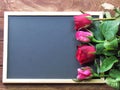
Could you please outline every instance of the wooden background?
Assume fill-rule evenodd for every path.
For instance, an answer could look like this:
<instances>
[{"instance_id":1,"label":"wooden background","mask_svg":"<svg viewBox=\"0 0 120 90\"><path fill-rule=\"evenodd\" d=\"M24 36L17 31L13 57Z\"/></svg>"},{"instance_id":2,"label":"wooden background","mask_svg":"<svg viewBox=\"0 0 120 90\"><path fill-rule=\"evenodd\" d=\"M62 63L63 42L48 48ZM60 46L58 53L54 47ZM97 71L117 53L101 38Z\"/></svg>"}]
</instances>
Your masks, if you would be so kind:
<instances>
[{"instance_id":1,"label":"wooden background","mask_svg":"<svg viewBox=\"0 0 120 90\"><path fill-rule=\"evenodd\" d=\"M2 70L3 52L3 35L4 27L3 29L4 23L4 11L79 11L80 9L84 11L101 11L104 9L101 6L101 4L105 2L110 3L118 7L119 5L120 7L120 0L0 0L0 90L115 90L110 87L104 84L100 85L100 84L93 85L87 84L76 85L70 84L61 84L63 85L56 84L52 85L48 84L49 85L45 84L10 84L6 85L2 84Z\"/></svg>"}]
</instances>

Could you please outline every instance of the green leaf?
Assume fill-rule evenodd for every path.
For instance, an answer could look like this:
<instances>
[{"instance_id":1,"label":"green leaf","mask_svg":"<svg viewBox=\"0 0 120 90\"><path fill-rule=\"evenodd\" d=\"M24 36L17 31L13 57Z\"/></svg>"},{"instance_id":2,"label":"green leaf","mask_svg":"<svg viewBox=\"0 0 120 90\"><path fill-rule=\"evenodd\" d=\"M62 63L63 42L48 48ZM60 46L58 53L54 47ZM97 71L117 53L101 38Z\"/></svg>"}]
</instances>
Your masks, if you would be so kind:
<instances>
[{"instance_id":1,"label":"green leaf","mask_svg":"<svg viewBox=\"0 0 120 90\"><path fill-rule=\"evenodd\" d=\"M100 30L101 30L103 35L105 39L109 41L115 38L116 34L118 31L119 24L120 22L116 21L103 21L100 26Z\"/></svg>"},{"instance_id":2,"label":"green leaf","mask_svg":"<svg viewBox=\"0 0 120 90\"><path fill-rule=\"evenodd\" d=\"M113 87L111 88L120 89L120 82L114 79L110 78L106 78L106 80L105 80L107 85Z\"/></svg>"},{"instance_id":3,"label":"green leaf","mask_svg":"<svg viewBox=\"0 0 120 90\"><path fill-rule=\"evenodd\" d=\"M120 49L118 52L118 57L120 57Z\"/></svg>"},{"instance_id":4,"label":"green leaf","mask_svg":"<svg viewBox=\"0 0 120 90\"><path fill-rule=\"evenodd\" d=\"M95 59L94 62L94 66L96 67L97 73L98 75L100 72L100 61L99 63L97 59ZM94 74L93 76L95 76ZM95 73L95 72L94 71L94 73Z\"/></svg>"},{"instance_id":5,"label":"green leaf","mask_svg":"<svg viewBox=\"0 0 120 90\"><path fill-rule=\"evenodd\" d=\"M98 74L94 72L92 72L93 77L100 77L99 74Z\"/></svg>"},{"instance_id":6,"label":"green leaf","mask_svg":"<svg viewBox=\"0 0 120 90\"><path fill-rule=\"evenodd\" d=\"M115 12L119 14L120 14L120 10L119 7L118 7L114 9Z\"/></svg>"},{"instance_id":7,"label":"green leaf","mask_svg":"<svg viewBox=\"0 0 120 90\"><path fill-rule=\"evenodd\" d=\"M116 55L116 51L112 50L108 50L104 49L103 52L103 54L107 56L111 56Z\"/></svg>"},{"instance_id":8,"label":"green leaf","mask_svg":"<svg viewBox=\"0 0 120 90\"><path fill-rule=\"evenodd\" d=\"M118 34L117 38L119 44L120 42L120 36ZM120 28L120 27L119 26L119 28ZM119 32L118 31L118 33L119 33Z\"/></svg>"},{"instance_id":9,"label":"green leaf","mask_svg":"<svg viewBox=\"0 0 120 90\"><path fill-rule=\"evenodd\" d=\"M120 14L117 13L116 12L114 17L118 19L119 19Z\"/></svg>"},{"instance_id":10,"label":"green leaf","mask_svg":"<svg viewBox=\"0 0 120 90\"><path fill-rule=\"evenodd\" d=\"M114 66L116 66L116 70L117 68L120 72L120 61Z\"/></svg>"},{"instance_id":11,"label":"green leaf","mask_svg":"<svg viewBox=\"0 0 120 90\"><path fill-rule=\"evenodd\" d=\"M118 62L118 59L114 56L109 57L105 58L103 62L102 63L101 67L100 68L100 72L105 72L111 69L114 64L114 63Z\"/></svg>"},{"instance_id":12,"label":"green leaf","mask_svg":"<svg viewBox=\"0 0 120 90\"><path fill-rule=\"evenodd\" d=\"M112 18L110 12L106 11L105 14L106 18Z\"/></svg>"},{"instance_id":13,"label":"green leaf","mask_svg":"<svg viewBox=\"0 0 120 90\"><path fill-rule=\"evenodd\" d=\"M114 50L118 48L118 41L116 37L115 39L114 39L111 41L109 41L105 40L104 45L105 49L108 50Z\"/></svg>"},{"instance_id":14,"label":"green leaf","mask_svg":"<svg viewBox=\"0 0 120 90\"><path fill-rule=\"evenodd\" d=\"M109 75L113 78L117 80L120 80L120 71L116 69L112 69L112 71L111 69Z\"/></svg>"},{"instance_id":15,"label":"green leaf","mask_svg":"<svg viewBox=\"0 0 120 90\"><path fill-rule=\"evenodd\" d=\"M100 22L98 21L93 21L91 31L93 32L94 36L97 40L104 40L104 37L100 29L99 30Z\"/></svg>"},{"instance_id":16,"label":"green leaf","mask_svg":"<svg viewBox=\"0 0 120 90\"><path fill-rule=\"evenodd\" d=\"M73 79L72 80L76 82L80 82L82 80L78 80L77 78Z\"/></svg>"},{"instance_id":17,"label":"green leaf","mask_svg":"<svg viewBox=\"0 0 120 90\"><path fill-rule=\"evenodd\" d=\"M104 49L104 44L102 43L98 44L96 44L96 54L102 54Z\"/></svg>"}]
</instances>

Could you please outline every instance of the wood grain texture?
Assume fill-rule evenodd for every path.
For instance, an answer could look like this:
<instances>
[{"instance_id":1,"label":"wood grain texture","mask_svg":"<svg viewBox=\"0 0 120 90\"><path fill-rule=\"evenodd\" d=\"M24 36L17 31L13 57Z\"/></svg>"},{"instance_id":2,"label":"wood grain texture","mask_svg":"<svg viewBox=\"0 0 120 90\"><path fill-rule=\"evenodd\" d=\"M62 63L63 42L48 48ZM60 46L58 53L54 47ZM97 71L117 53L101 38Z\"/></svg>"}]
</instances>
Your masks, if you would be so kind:
<instances>
[{"instance_id":1,"label":"wood grain texture","mask_svg":"<svg viewBox=\"0 0 120 90\"><path fill-rule=\"evenodd\" d=\"M120 2L119 0L95 0L97 1L91 0L0 0L0 11L3 12L8 10L9 11L79 11L80 9L86 11L97 11L95 10L99 11L102 10L101 4L105 2L107 2L111 3L116 6L119 6L119 2Z\"/></svg>"},{"instance_id":2,"label":"wood grain texture","mask_svg":"<svg viewBox=\"0 0 120 90\"><path fill-rule=\"evenodd\" d=\"M2 61L4 61L2 60L3 59L3 41L0 41L0 68L1 68L3 62ZM0 74L0 77L1 77L1 74ZM0 32L1 33L1 32ZM1 72L0 72L1 73Z\"/></svg>"},{"instance_id":3,"label":"wood grain texture","mask_svg":"<svg viewBox=\"0 0 120 90\"><path fill-rule=\"evenodd\" d=\"M3 40L3 30L4 24L3 26L4 21L3 18L0 18L0 41Z\"/></svg>"},{"instance_id":4,"label":"wood grain texture","mask_svg":"<svg viewBox=\"0 0 120 90\"><path fill-rule=\"evenodd\" d=\"M77 11L81 10L86 11L101 11L103 10L101 6L102 3L107 2L112 4L116 6L120 6L120 0L0 0L0 90L88 90L115 90L110 87L106 85L91 85L87 84L83 85L84 84L80 85L66 84L61 85L57 84L53 85L41 84L43 85L37 84L38 85L28 84L20 84L6 85L2 84L2 64L3 56L2 58L3 50L3 28L4 16L4 11Z\"/></svg>"},{"instance_id":5,"label":"wood grain texture","mask_svg":"<svg viewBox=\"0 0 120 90\"><path fill-rule=\"evenodd\" d=\"M0 89L1 88L5 88L1 90L113 90L113 89L105 85L91 85L93 86L89 85L26 85L20 84L22 85L1 85Z\"/></svg>"}]
</instances>

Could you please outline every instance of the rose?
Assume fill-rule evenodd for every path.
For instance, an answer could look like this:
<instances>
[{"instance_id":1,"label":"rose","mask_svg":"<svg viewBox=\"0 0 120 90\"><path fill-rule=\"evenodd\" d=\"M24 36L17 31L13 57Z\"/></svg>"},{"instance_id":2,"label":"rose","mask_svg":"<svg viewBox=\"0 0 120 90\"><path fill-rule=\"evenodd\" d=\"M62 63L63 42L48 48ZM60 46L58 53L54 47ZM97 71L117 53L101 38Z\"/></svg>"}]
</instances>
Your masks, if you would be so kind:
<instances>
[{"instance_id":1,"label":"rose","mask_svg":"<svg viewBox=\"0 0 120 90\"><path fill-rule=\"evenodd\" d=\"M86 17L90 17L92 15L88 14L81 14L83 15L78 15L74 16L75 28L76 30L80 30L78 29L83 28L88 26L93 22Z\"/></svg>"},{"instance_id":2,"label":"rose","mask_svg":"<svg viewBox=\"0 0 120 90\"><path fill-rule=\"evenodd\" d=\"M88 63L94 60L95 56L95 54L94 54L96 51L94 46L84 45L80 45L82 46L78 46L76 53L76 58L81 65L87 63Z\"/></svg>"},{"instance_id":3,"label":"rose","mask_svg":"<svg viewBox=\"0 0 120 90\"><path fill-rule=\"evenodd\" d=\"M90 67L86 66L86 67L79 68L77 69L78 73L77 78L78 80L82 80L91 78L93 76L92 73L92 69Z\"/></svg>"},{"instance_id":4,"label":"rose","mask_svg":"<svg viewBox=\"0 0 120 90\"><path fill-rule=\"evenodd\" d=\"M78 73L77 78L78 80L82 80L91 78L93 76L92 73L92 69L90 67L86 66L86 67L79 68L77 69Z\"/></svg>"},{"instance_id":5,"label":"rose","mask_svg":"<svg viewBox=\"0 0 120 90\"><path fill-rule=\"evenodd\" d=\"M88 30L84 29L86 30L80 31L82 30L78 31L77 30L75 37L76 35L76 40L86 43L90 42L90 39L87 37L92 36L93 36L92 32Z\"/></svg>"}]
</instances>

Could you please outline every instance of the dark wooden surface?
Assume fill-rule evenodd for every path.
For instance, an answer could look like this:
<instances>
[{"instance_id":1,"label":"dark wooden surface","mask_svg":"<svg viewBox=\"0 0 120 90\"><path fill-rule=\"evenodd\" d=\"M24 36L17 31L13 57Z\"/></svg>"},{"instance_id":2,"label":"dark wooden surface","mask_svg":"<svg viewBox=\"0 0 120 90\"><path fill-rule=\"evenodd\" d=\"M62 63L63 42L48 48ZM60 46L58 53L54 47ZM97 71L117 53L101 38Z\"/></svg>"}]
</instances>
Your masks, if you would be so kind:
<instances>
[{"instance_id":1,"label":"dark wooden surface","mask_svg":"<svg viewBox=\"0 0 120 90\"><path fill-rule=\"evenodd\" d=\"M0 90L115 90L110 87L104 84L100 85L101 84L91 84L93 85L87 84L76 85L70 84L61 84L63 85L55 84L50 85L44 84L12 84L6 85L2 84L2 66L3 56L2 58L3 52L3 35L4 27L3 29L4 17L4 11L79 11L80 9L84 11L101 11L103 10L101 6L102 3L107 2L112 4L116 6L120 6L120 0L0 0Z\"/></svg>"}]
</instances>

